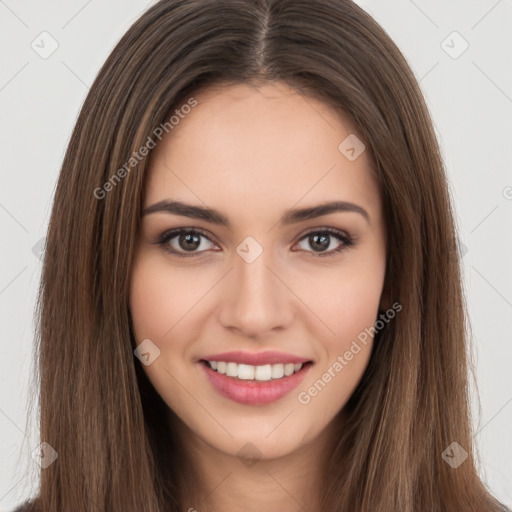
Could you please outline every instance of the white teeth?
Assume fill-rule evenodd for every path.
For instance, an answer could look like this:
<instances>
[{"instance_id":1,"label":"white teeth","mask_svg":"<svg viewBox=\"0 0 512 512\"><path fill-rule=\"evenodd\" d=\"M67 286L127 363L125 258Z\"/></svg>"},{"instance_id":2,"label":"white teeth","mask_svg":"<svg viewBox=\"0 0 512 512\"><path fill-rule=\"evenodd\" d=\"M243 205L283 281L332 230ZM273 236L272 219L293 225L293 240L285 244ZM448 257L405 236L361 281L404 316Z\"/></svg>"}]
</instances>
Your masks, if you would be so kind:
<instances>
[{"instance_id":1,"label":"white teeth","mask_svg":"<svg viewBox=\"0 0 512 512\"><path fill-rule=\"evenodd\" d=\"M271 366L269 363L268 365L258 366L255 367L255 379L260 381L264 381L272 379L271 378Z\"/></svg>"},{"instance_id":2,"label":"white teeth","mask_svg":"<svg viewBox=\"0 0 512 512\"><path fill-rule=\"evenodd\" d=\"M211 368L222 374L243 380L248 380L267 381L273 379L279 379L285 376L289 376L301 369L303 365L302 363L270 364L256 366L244 364L238 364L233 362L211 361L207 361Z\"/></svg>"},{"instance_id":3,"label":"white teeth","mask_svg":"<svg viewBox=\"0 0 512 512\"><path fill-rule=\"evenodd\" d=\"M237 375L239 379L248 380L253 380L255 375L255 367L250 365L240 364L238 366Z\"/></svg>"},{"instance_id":4,"label":"white teeth","mask_svg":"<svg viewBox=\"0 0 512 512\"><path fill-rule=\"evenodd\" d=\"M284 367L284 372L285 376L289 376L293 374L294 372L294 364L292 363L288 364L287 363Z\"/></svg>"},{"instance_id":5,"label":"white teeth","mask_svg":"<svg viewBox=\"0 0 512 512\"><path fill-rule=\"evenodd\" d=\"M226 375L230 377L237 377L238 366L237 363L232 362L228 362L227 365L226 371Z\"/></svg>"},{"instance_id":6,"label":"white teeth","mask_svg":"<svg viewBox=\"0 0 512 512\"><path fill-rule=\"evenodd\" d=\"M282 378L284 375L284 365L282 364L275 364L271 366L272 370L271 376L274 379Z\"/></svg>"}]
</instances>

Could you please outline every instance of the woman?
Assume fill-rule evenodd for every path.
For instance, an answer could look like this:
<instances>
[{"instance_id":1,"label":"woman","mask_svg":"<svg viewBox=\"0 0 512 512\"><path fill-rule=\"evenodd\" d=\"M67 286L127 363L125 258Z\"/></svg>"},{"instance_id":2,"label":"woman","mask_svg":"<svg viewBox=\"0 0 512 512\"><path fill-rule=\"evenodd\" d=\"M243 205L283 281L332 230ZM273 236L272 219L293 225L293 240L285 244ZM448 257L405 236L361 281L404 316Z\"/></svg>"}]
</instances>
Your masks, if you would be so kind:
<instances>
[{"instance_id":1,"label":"woman","mask_svg":"<svg viewBox=\"0 0 512 512\"><path fill-rule=\"evenodd\" d=\"M469 416L464 310L452 209L443 165L429 115L416 81L403 56L382 29L364 11L349 1L233 0L213 1L163 0L151 8L130 28L104 64L83 106L63 162L49 227L41 286L39 340L42 468L40 494L22 510L59 511L297 510L326 511L506 511L486 489L476 471Z\"/></svg>"}]
</instances>

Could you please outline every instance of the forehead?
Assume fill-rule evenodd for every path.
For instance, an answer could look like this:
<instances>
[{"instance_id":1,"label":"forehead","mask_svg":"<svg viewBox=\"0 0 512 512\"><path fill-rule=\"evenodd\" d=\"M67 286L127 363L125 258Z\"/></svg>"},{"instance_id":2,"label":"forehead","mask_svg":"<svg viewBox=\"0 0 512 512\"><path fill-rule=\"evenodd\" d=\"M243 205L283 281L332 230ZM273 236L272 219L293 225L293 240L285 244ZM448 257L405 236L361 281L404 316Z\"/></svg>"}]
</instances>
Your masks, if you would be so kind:
<instances>
[{"instance_id":1,"label":"forehead","mask_svg":"<svg viewBox=\"0 0 512 512\"><path fill-rule=\"evenodd\" d=\"M316 99L303 96L283 82L257 87L245 84L207 88L191 96L197 101L197 105L180 116L179 123L160 141L152 152L147 180L147 204L172 197L179 200L200 199L210 204L228 204L234 201L247 207L268 204L280 203L292 206L299 200L303 202L334 199L357 200L376 204L378 197L376 184L369 170L369 160L365 150L352 162L340 151L339 146L347 137L355 135L353 129L332 107Z\"/></svg>"}]
</instances>

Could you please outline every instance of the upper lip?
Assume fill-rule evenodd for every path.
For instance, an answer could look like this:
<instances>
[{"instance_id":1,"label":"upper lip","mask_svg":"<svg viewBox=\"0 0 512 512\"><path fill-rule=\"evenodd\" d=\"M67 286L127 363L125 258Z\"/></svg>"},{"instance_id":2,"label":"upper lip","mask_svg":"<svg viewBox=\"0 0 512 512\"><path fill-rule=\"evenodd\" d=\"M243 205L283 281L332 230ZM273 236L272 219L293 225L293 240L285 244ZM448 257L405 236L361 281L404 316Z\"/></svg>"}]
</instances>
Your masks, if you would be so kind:
<instances>
[{"instance_id":1,"label":"upper lip","mask_svg":"<svg viewBox=\"0 0 512 512\"><path fill-rule=\"evenodd\" d=\"M236 351L231 351L212 355L206 356L201 359L208 361L215 361L232 362L256 366L268 364L305 363L310 361L309 359L287 353L275 351L254 352Z\"/></svg>"}]
</instances>

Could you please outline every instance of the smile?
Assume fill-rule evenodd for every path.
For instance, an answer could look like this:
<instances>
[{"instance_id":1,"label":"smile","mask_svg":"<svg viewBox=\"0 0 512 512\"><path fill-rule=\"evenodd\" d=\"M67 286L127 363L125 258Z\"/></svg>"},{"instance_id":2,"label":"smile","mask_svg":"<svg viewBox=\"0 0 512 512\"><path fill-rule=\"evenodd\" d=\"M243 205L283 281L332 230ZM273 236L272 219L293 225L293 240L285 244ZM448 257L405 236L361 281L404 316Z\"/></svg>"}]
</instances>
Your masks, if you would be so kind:
<instances>
[{"instance_id":1,"label":"smile","mask_svg":"<svg viewBox=\"0 0 512 512\"><path fill-rule=\"evenodd\" d=\"M208 381L219 394L235 402L248 405L261 405L275 402L288 394L302 382L313 363L309 361L302 363L281 363L258 365L252 365L227 361L217 361L201 360L199 364L206 376Z\"/></svg>"},{"instance_id":2,"label":"smile","mask_svg":"<svg viewBox=\"0 0 512 512\"><path fill-rule=\"evenodd\" d=\"M266 381L280 379L286 376L289 376L299 371L303 365L302 363L291 363L285 364L281 363L269 365L271 364L255 366L241 363L218 361L206 361L212 370L216 371L221 374L241 380L247 380Z\"/></svg>"}]
</instances>

